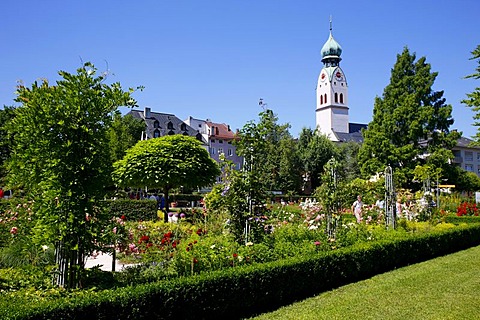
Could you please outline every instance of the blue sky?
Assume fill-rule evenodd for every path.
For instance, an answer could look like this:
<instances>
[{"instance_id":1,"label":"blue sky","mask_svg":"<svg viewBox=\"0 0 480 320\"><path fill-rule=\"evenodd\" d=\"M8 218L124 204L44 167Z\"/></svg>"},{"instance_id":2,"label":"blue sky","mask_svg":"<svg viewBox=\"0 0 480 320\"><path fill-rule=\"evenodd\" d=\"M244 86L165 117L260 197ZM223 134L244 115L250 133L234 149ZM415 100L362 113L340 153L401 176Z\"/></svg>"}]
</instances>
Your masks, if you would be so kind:
<instances>
[{"instance_id":1,"label":"blue sky","mask_svg":"<svg viewBox=\"0 0 480 320\"><path fill-rule=\"evenodd\" d=\"M232 128L241 128L249 121L258 119L260 97L279 116L279 123L290 123L292 135L297 136L303 127L315 128L315 86L322 66L320 51L329 34L329 16L333 15L333 35L343 48L341 67L345 73L349 88L350 122L368 123L372 117L374 98L382 95L397 55L406 46L419 57L425 56L438 76L433 89L445 91L444 96L453 107L454 128L462 131L468 137L476 134L471 110L459 102L480 83L463 77L474 72L476 62L469 60L471 53L480 42L480 1L476 0L413 0L397 1L250 0L196 1L190 0L98 1L2 0L0 4L0 106L14 104L16 82L21 79L28 87L35 80L46 78L52 83L58 79L57 70L73 72L85 61L91 61L102 71L109 70L112 74L108 81L119 82L126 88L142 85L146 90L133 94L141 108L148 106L154 111L172 113L185 120L188 116L230 124Z\"/></svg>"}]
</instances>

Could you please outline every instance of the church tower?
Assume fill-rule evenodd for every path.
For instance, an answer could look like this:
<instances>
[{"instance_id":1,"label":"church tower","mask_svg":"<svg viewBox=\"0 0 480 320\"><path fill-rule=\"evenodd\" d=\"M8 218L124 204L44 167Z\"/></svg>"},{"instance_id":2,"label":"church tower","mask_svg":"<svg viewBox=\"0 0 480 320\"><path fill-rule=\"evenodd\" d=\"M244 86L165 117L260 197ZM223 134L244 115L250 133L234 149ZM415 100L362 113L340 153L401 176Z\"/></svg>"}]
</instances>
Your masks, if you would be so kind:
<instances>
[{"instance_id":1,"label":"church tower","mask_svg":"<svg viewBox=\"0 0 480 320\"><path fill-rule=\"evenodd\" d=\"M330 34L321 51L322 59L324 66L320 73L316 89L316 126L320 133L326 134L331 141L340 141L334 132L349 133L348 96L348 88L345 74L339 65L341 58L342 48L335 40L332 35L332 23L330 20Z\"/></svg>"}]
</instances>

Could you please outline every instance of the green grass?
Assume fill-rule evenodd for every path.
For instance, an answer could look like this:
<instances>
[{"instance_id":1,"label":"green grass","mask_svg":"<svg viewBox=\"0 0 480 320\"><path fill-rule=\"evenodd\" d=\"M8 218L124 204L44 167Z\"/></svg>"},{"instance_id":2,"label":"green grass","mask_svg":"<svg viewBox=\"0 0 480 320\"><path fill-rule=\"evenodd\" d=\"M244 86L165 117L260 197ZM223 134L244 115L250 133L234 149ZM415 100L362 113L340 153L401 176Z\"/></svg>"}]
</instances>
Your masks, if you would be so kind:
<instances>
[{"instance_id":1,"label":"green grass","mask_svg":"<svg viewBox=\"0 0 480 320\"><path fill-rule=\"evenodd\" d=\"M317 296L282 308L276 311L259 316L253 319L383 319L480 319L480 306L479 302L480 290L480 246L403 268L379 275L367 280L344 286Z\"/></svg>"}]
</instances>

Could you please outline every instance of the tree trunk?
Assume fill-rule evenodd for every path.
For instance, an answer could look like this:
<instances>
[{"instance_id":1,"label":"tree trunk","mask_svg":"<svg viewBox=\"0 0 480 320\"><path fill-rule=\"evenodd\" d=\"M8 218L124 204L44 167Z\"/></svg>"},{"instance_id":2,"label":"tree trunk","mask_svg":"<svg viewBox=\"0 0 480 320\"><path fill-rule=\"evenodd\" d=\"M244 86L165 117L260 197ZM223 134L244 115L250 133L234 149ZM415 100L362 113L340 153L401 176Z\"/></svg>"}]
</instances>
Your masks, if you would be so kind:
<instances>
[{"instance_id":1,"label":"tree trunk","mask_svg":"<svg viewBox=\"0 0 480 320\"><path fill-rule=\"evenodd\" d=\"M164 188L165 206L164 221L167 222L168 222L168 214L170 206L169 193L170 188L171 187L167 186Z\"/></svg>"}]
</instances>

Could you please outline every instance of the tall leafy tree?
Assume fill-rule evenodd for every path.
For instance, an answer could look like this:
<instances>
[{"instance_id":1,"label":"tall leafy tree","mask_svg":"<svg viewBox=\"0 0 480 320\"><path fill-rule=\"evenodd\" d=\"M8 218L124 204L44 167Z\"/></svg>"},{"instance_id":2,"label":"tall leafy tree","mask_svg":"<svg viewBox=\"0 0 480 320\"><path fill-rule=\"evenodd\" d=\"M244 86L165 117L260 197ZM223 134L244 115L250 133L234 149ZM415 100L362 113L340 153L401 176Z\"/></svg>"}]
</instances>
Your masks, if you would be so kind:
<instances>
[{"instance_id":1,"label":"tall leafy tree","mask_svg":"<svg viewBox=\"0 0 480 320\"><path fill-rule=\"evenodd\" d=\"M3 181L5 176L5 172L4 165L6 161L10 156L11 151L13 147L13 138L8 132L5 126L14 116L14 107L10 106L4 106L4 109L0 110L0 186L2 185L1 181Z\"/></svg>"},{"instance_id":2,"label":"tall leafy tree","mask_svg":"<svg viewBox=\"0 0 480 320\"><path fill-rule=\"evenodd\" d=\"M344 142L337 145L337 153L339 154L338 158L340 163L339 166L343 169L338 172L340 178L344 179L348 182L360 177L360 167L358 161L358 154L361 144L353 141Z\"/></svg>"},{"instance_id":3,"label":"tall leafy tree","mask_svg":"<svg viewBox=\"0 0 480 320\"><path fill-rule=\"evenodd\" d=\"M165 195L166 203L166 208L169 208L169 191L173 188L183 186L187 188L197 188L212 185L217 177L220 173L217 163L211 158L206 150L199 141L192 137L180 135L172 135L152 139L139 141L136 145L128 149L124 158L113 164L115 169L113 173L114 181L119 185L125 187L143 188L144 187L162 189Z\"/></svg>"},{"instance_id":4,"label":"tall leafy tree","mask_svg":"<svg viewBox=\"0 0 480 320\"><path fill-rule=\"evenodd\" d=\"M467 99L463 100L462 102L472 109L475 113L474 117L473 117L475 121L473 125L477 127L477 132L474 138L474 145L480 145L480 87L476 87L472 93L467 94ZM472 78L477 80L480 79L480 46L479 44L473 52L472 50L472 56L471 60L477 60L477 66L475 72L472 74L467 76L466 78Z\"/></svg>"},{"instance_id":5,"label":"tall leafy tree","mask_svg":"<svg viewBox=\"0 0 480 320\"><path fill-rule=\"evenodd\" d=\"M249 121L239 132L239 139L237 143L237 153L245 158L248 169L251 174L250 181L255 185L254 189L266 191L280 190L286 192L290 188L294 188L298 183L298 174L295 170L295 155L279 146L283 146L289 148L294 144L293 139L288 130L290 126L289 124L278 125L278 118L271 109L266 109L259 114L259 122Z\"/></svg>"},{"instance_id":6,"label":"tall leafy tree","mask_svg":"<svg viewBox=\"0 0 480 320\"><path fill-rule=\"evenodd\" d=\"M337 155L334 143L325 135L320 133L318 130L313 130L309 128L303 128L298 139L297 150L303 171L303 175L310 187L309 189L314 190L321 184L321 176L323 173L325 164L333 157Z\"/></svg>"},{"instance_id":7,"label":"tall leafy tree","mask_svg":"<svg viewBox=\"0 0 480 320\"><path fill-rule=\"evenodd\" d=\"M448 167L448 160L453 157L451 149L456 143L461 134L455 131L450 131L449 127L453 124L451 105L446 104L443 95L443 91L433 91L432 87L437 76L437 72L431 72L431 67L424 56L417 60L415 54L404 48L403 52L397 56L397 60L391 72L390 84L385 87L382 98L376 96L373 113L373 119L369 124L367 129L363 131L364 141L359 153L362 175L369 176L381 171L389 164L394 168L397 179L404 184L411 182L415 166L427 163L439 167Z\"/></svg>"},{"instance_id":8,"label":"tall leafy tree","mask_svg":"<svg viewBox=\"0 0 480 320\"><path fill-rule=\"evenodd\" d=\"M8 124L7 128L16 141L8 164L8 181L9 185L23 190L27 196L34 199L36 224L34 237L39 244L56 244L56 260L58 267L56 280L57 284L69 288L78 286L86 255L97 249L96 243L101 237L105 226L108 222L98 204L104 195L104 188L110 177L111 167L107 135L107 130L117 106L132 106L136 103L131 96L133 89L124 92L119 83L106 84L105 75L97 76L97 69L90 63L86 63L73 74L60 70L61 79L51 86L45 79L40 83L34 82L30 88L23 86L18 87L16 101L22 105L15 109L15 117Z\"/></svg>"},{"instance_id":9,"label":"tall leafy tree","mask_svg":"<svg viewBox=\"0 0 480 320\"><path fill-rule=\"evenodd\" d=\"M112 163L122 159L125 156L126 150L132 147L140 140L142 132L145 130L145 124L142 120L134 118L133 116L129 115L122 116L121 111L116 111L113 116L113 122L108 131L108 136L111 153Z\"/></svg>"}]
</instances>

